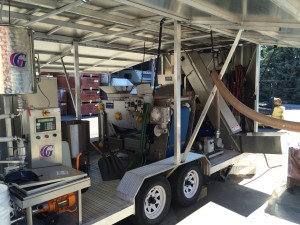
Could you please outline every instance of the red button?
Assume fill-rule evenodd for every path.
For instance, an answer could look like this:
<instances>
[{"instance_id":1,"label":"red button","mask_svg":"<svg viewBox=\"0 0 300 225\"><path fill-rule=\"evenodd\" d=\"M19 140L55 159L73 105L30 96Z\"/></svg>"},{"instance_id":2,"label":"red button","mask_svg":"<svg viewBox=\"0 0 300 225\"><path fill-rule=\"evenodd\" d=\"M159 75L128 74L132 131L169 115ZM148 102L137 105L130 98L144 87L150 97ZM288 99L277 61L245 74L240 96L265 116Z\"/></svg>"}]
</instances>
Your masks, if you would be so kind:
<instances>
[{"instance_id":1,"label":"red button","mask_svg":"<svg viewBox=\"0 0 300 225\"><path fill-rule=\"evenodd\" d=\"M49 135L45 135L45 138L49 138Z\"/></svg>"}]
</instances>

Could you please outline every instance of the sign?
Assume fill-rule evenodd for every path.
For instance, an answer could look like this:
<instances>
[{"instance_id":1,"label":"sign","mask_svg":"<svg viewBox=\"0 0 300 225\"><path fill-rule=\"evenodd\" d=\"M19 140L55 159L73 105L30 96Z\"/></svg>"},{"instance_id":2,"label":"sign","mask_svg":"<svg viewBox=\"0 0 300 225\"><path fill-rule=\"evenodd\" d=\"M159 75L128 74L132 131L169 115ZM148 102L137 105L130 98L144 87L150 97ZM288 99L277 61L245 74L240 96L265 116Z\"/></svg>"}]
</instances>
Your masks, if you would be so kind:
<instances>
[{"instance_id":1,"label":"sign","mask_svg":"<svg viewBox=\"0 0 300 225\"><path fill-rule=\"evenodd\" d=\"M10 62L13 66L20 67L25 67L26 65L26 54L22 52L13 52L15 53L11 54L10 58Z\"/></svg>"},{"instance_id":2,"label":"sign","mask_svg":"<svg viewBox=\"0 0 300 225\"><path fill-rule=\"evenodd\" d=\"M54 145L45 145L41 147L40 150L40 156L43 158L53 158L54 156Z\"/></svg>"}]
</instances>

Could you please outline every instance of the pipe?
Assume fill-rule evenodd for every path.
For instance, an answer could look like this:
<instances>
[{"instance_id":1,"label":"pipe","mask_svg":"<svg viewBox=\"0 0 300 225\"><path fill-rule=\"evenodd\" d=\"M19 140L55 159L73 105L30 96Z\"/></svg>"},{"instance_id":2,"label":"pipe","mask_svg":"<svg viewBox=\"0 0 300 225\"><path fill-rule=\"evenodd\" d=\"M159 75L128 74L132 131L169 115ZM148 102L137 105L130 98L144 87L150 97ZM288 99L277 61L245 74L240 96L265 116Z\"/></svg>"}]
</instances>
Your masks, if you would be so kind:
<instances>
[{"instance_id":1,"label":"pipe","mask_svg":"<svg viewBox=\"0 0 300 225\"><path fill-rule=\"evenodd\" d=\"M16 141L17 139L17 137L0 137L0 142L7 142Z\"/></svg>"},{"instance_id":2,"label":"pipe","mask_svg":"<svg viewBox=\"0 0 300 225\"><path fill-rule=\"evenodd\" d=\"M217 89L214 100L215 110L216 128L215 126L216 132L216 133L220 133L220 105L219 96L219 92Z\"/></svg>"},{"instance_id":3,"label":"pipe","mask_svg":"<svg viewBox=\"0 0 300 225\"><path fill-rule=\"evenodd\" d=\"M230 91L226 88L222 81L219 78L217 74L212 73L212 79L215 84L222 95L232 106L242 114L249 118L258 122L274 128L286 130L296 132L300 132L300 123L298 122L287 121L266 116L255 111L242 103L232 95Z\"/></svg>"},{"instance_id":4,"label":"pipe","mask_svg":"<svg viewBox=\"0 0 300 225\"><path fill-rule=\"evenodd\" d=\"M17 141L17 154L18 158L22 161L21 162L19 162L23 164L25 160L26 156L26 151L23 139L19 137L15 136L10 136L12 137L0 137L0 142L6 142Z\"/></svg>"},{"instance_id":5,"label":"pipe","mask_svg":"<svg viewBox=\"0 0 300 225\"><path fill-rule=\"evenodd\" d=\"M11 220L11 224L13 224L23 220L25 220L25 216L22 216L13 220Z\"/></svg>"},{"instance_id":6,"label":"pipe","mask_svg":"<svg viewBox=\"0 0 300 225\"><path fill-rule=\"evenodd\" d=\"M2 119L11 118L11 115L9 114L1 114L0 117L0 121Z\"/></svg>"}]
</instances>

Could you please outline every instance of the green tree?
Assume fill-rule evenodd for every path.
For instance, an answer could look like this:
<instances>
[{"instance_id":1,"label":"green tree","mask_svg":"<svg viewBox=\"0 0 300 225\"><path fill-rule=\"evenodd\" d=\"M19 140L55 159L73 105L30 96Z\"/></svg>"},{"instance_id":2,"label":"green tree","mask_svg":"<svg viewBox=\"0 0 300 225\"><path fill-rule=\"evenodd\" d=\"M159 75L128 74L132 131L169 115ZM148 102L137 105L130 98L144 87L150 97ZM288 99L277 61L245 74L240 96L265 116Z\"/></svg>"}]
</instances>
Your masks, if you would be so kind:
<instances>
[{"instance_id":1,"label":"green tree","mask_svg":"<svg viewBox=\"0 0 300 225\"><path fill-rule=\"evenodd\" d=\"M284 102L291 103L299 104L300 102L300 49L292 48L279 48L267 46L263 46L261 53L261 65L260 88L260 101L267 101L271 97L277 97L281 98Z\"/></svg>"}]
</instances>

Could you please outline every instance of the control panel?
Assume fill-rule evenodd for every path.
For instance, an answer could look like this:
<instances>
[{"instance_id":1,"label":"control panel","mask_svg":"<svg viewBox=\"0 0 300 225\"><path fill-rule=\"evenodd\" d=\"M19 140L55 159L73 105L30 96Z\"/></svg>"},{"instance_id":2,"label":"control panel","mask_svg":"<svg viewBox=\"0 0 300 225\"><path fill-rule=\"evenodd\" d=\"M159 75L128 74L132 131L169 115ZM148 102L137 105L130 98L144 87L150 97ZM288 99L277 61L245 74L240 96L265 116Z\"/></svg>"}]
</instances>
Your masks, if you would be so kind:
<instances>
[{"instance_id":1,"label":"control panel","mask_svg":"<svg viewBox=\"0 0 300 225\"><path fill-rule=\"evenodd\" d=\"M58 165L62 165L62 146L61 127L60 108L46 108L44 109L35 109L30 111L27 116L28 117L29 135L29 145L27 157L30 168L38 168Z\"/></svg>"},{"instance_id":2,"label":"control panel","mask_svg":"<svg viewBox=\"0 0 300 225\"><path fill-rule=\"evenodd\" d=\"M47 118L41 117L43 118L37 118L36 121L36 133L40 132L51 131L56 130L56 119L55 117L51 117Z\"/></svg>"}]
</instances>

